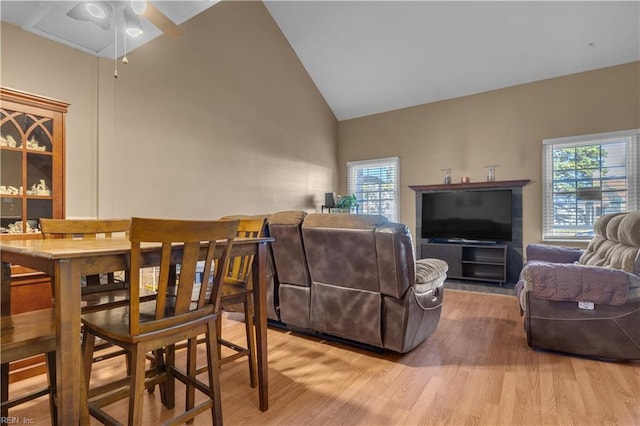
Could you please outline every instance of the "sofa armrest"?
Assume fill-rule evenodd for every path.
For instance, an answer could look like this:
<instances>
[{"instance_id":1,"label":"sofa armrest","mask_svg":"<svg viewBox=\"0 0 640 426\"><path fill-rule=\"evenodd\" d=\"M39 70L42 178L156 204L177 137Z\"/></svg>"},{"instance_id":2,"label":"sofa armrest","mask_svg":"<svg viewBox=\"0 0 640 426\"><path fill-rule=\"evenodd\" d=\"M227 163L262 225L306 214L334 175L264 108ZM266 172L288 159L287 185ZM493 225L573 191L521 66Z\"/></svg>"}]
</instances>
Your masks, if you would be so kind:
<instances>
[{"instance_id":1,"label":"sofa armrest","mask_svg":"<svg viewBox=\"0 0 640 426\"><path fill-rule=\"evenodd\" d=\"M542 244L529 244L526 249L526 254L527 262L535 261L539 261L557 263L572 263L577 262L584 251L583 249L558 246L554 246Z\"/></svg>"},{"instance_id":2,"label":"sofa armrest","mask_svg":"<svg viewBox=\"0 0 640 426\"><path fill-rule=\"evenodd\" d=\"M416 273L415 282L413 286L415 294L424 294L442 284L446 279L446 273L448 270L448 265L445 261L438 259L420 259L416 261Z\"/></svg>"},{"instance_id":3,"label":"sofa armrest","mask_svg":"<svg viewBox=\"0 0 640 426\"><path fill-rule=\"evenodd\" d=\"M591 302L596 304L623 305L627 300L630 287L640 287L640 277L621 270L573 264L564 264L540 262L528 263L523 269L521 276L524 281L524 289L533 293L536 297L550 300L561 301Z\"/></svg>"}]
</instances>

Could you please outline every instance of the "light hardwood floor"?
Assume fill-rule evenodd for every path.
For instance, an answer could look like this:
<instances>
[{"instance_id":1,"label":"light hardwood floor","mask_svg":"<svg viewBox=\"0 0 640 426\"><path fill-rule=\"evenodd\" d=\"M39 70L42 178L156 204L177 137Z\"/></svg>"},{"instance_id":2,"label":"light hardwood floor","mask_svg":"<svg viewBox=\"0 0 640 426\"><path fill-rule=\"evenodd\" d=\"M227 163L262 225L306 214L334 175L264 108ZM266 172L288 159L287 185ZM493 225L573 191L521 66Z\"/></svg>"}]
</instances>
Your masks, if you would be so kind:
<instances>
[{"instance_id":1,"label":"light hardwood floor","mask_svg":"<svg viewBox=\"0 0 640 426\"><path fill-rule=\"evenodd\" d=\"M266 413L259 412L257 392L249 387L246 363L242 360L224 366L221 376L223 393L224 422L229 425L423 425L640 425L640 363L612 363L532 350L527 345L515 298L511 296L445 290L443 313L437 331L423 344L408 354L376 353L273 329L269 330L269 370L270 408ZM46 397L33 403L13 410L10 415L32 419L35 424L49 424ZM157 394L145 394L145 425L155 425L168 416ZM122 360L111 360L97 364L94 377L106 377L123 369ZM242 339L244 331L239 322L225 317L223 334L227 337ZM111 412L119 418L126 419L126 401L113 404ZM39 377L13 385L15 390L38 385ZM199 425L211 424L210 417L205 413L195 422ZM182 389L178 388L175 393L180 397Z\"/></svg>"}]
</instances>

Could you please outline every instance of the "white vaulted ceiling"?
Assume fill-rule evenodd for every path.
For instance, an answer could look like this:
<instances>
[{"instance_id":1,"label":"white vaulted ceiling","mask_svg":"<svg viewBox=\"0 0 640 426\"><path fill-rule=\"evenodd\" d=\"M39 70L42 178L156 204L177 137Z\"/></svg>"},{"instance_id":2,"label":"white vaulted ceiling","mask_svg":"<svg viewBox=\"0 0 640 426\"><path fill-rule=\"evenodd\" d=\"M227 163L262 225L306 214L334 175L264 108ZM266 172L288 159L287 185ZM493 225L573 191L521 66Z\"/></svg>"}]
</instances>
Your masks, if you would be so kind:
<instances>
[{"instance_id":1,"label":"white vaulted ceiling","mask_svg":"<svg viewBox=\"0 0 640 426\"><path fill-rule=\"evenodd\" d=\"M338 119L342 120L569 74L640 60L640 2L636 1L510 1L487 2L481 1L266 1L267 8ZM1 19L38 34L101 56L113 57L113 48L99 39L100 33L83 31L62 33L70 20L61 10L76 2L3 1L0 7ZM207 1L153 1L155 5L178 24L216 3ZM153 27L144 30L154 37L161 33Z\"/></svg>"},{"instance_id":2,"label":"white vaulted ceiling","mask_svg":"<svg viewBox=\"0 0 640 426\"><path fill-rule=\"evenodd\" d=\"M640 2L520 1L487 2L483 1L353 1L349 2L295 1L291 2L267 2L267 7L338 118L346 119L490 90L633 61L640 59Z\"/></svg>"}]
</instances>

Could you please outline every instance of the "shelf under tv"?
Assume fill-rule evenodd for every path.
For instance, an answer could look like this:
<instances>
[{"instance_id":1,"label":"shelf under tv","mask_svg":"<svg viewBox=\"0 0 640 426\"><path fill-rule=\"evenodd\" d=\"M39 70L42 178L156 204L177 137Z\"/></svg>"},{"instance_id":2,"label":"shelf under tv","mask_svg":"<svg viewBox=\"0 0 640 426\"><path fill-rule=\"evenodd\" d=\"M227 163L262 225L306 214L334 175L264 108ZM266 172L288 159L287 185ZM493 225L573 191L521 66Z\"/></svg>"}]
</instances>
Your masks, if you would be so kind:
<instances>
[{"instance_id":1,"label":"shelf under tv","mask_svg":"<svg viewBox=\"0 0 640 426\"><path fill-rule=\"evenodd\" d=\"M466 280L496 282L501 284L507 282L507 255L508 245L504 244L496 244L492 245L480 244L440 243L421 243L421 258L435 258L444 260L449 265L449 269L446 275L450 278Z\"/></svg>"}]
</instances>

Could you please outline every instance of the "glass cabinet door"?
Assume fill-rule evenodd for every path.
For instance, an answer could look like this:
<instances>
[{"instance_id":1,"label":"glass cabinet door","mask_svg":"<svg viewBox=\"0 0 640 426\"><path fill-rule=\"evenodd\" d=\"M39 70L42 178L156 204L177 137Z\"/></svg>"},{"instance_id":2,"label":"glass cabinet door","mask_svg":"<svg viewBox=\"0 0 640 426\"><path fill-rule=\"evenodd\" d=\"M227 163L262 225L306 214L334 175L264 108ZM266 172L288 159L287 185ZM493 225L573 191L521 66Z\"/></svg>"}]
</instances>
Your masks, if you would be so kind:
<instances>
[{"instance_id":1,"label":"glass cabinet door","mask_svg":"<svg viewBox=\"0 0 640 426\"><path fill-rule=\"evenodd\" d=\"M26 224L26 232L39 232L39 218L52 218L52 196L53 164L52 149L53 119L42 117L27 113L25 121L24 145L26 152L26 171L25 182L26 210L25 214Z\"/></svg>"},{"instance_id":2,"label":"glass cabinet door","mask_svg":"<svg viewBox=\"0 0 640 426\"><path fill-rule=\"evenodd\" d=\"M30 98L21 111L19 102L5 101L5 95L0 112L0 234L31 234L39 232L39 218L61 217L63 209L63 197L61 193L63 189L62 174L62 146L64 139L62 124L65 110L61 113L48 110L45 104L43 108L34 107ZM43 99L44 104L57 101ZM23 95L18 94L19 100L23 100Z\"/></svg>"},{"instance_id":3,"label":"glass cabinet door","mask_svg":"<svg viewBox=\"0 0 640 426\"><path fill-rule=\"evenodd\" d=\"M0 233L23 233L23 146L25 122L25 114L9 110L0 110L0 171Z\"/></svg>"}]
</instances>

